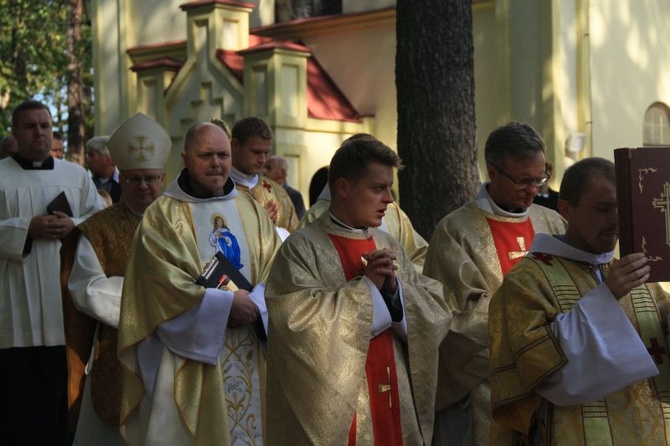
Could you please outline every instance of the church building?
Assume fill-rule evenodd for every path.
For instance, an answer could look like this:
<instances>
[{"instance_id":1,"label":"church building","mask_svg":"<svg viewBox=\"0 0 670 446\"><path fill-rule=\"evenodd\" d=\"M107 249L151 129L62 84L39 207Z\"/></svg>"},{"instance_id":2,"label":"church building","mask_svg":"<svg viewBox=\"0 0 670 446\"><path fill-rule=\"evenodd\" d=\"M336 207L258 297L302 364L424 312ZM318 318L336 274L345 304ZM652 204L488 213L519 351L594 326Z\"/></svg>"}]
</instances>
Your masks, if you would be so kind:
<instances>
[{"instance_id":1,"label":"church building","mask_svg":"<svg viewBox=\"0 0 670 446\"><path fill-rule=\"evenodd\" d=\"M327 164L342 140L358 132L371 133L391 147L396 148L397 108L395 89L395 0L254 0L247 3L233 0L91 0L89 13L93 22L96 107L95 134L111 134L118 125L138 110L157 119L173 138L173 149L168 166L168 180L180 171L184 131L194 123L220 117L231 125L238 119L253 115L266 119L275 132L274 152L289 159L289 183L307 197L308 183L316 170ZM670 47L664 40L665 30L670 29L670 9L664 0L472 0L475 56L475 94L478 151L483 170L483 145L490 130L512 119L530 123L543 135L549 147L548 159L555 163L555 188L564 167L571 161L592 155L612 159L615 147L670 144L670 77L662 74L670 67Z\"/></svg>"}]
</instances>

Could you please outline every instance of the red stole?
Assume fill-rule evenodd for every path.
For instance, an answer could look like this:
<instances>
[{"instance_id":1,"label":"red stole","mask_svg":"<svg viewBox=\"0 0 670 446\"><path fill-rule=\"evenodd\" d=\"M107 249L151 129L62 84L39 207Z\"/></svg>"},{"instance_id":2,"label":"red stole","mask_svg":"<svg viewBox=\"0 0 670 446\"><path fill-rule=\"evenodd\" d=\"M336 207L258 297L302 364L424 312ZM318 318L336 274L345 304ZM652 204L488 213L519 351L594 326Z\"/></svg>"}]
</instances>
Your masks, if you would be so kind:
<instances>
[{"instance_id":1,"label":"red stole","mask_svg":"<svg viewBox=\"0 0 670 446\"><path fill-rule=\"evenodd\" d=\"M534 237L534 229L529 218L522 222L506 222L487 218L498 256L503 276L523 257L527 254Z\"/></svg>"},{"instance_id":2,"label":"red stole","mask_svg":"<svg viewBox=\"0 0 670 446\"><path fill-rule=\"evenodd\" d=\"M394 350L391 330L388 329L370 341L365 367L369 393L371 415L375 445L403 445L400 418L398 389L394 355ZM375 241L372 237L365 239L352 239L328 234L338 253L347 281L360 276L363 266L361 259L362 255L376 249ZM348 445L352 446L356 444L356 416L355 413L350 430Z\"/></svg>"}]
</instances>

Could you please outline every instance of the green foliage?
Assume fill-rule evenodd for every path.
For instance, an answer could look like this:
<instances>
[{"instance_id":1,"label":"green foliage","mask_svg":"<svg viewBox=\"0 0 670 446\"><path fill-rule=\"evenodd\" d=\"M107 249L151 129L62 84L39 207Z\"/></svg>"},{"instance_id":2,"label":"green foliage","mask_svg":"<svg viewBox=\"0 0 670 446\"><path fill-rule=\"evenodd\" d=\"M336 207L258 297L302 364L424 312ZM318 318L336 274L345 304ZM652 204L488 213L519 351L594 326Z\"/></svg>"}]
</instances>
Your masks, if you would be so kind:
<instances>
[{"instance_id":1,"label":"green foliage","mask_svg":"<svg viewBox=\"0 0 670 446\"><path fill-rule=\"evenodd\" d=\"M68 31L68 0L0 0L0 81L0 137L7 132L11 124L11 110L21 102L27 99L37 99L48 103L54 111L54 126L63 130L67 116L66 90L68 79L67 35ZM75 49L75 54L81 62L84 74L84 82L90 92L92 88L92 75L91 32L88 17L85 13L81 24L82 34L81 45ZM92 106L88 104L84 107L88 109Z\"/></svg>"}]
</instances>

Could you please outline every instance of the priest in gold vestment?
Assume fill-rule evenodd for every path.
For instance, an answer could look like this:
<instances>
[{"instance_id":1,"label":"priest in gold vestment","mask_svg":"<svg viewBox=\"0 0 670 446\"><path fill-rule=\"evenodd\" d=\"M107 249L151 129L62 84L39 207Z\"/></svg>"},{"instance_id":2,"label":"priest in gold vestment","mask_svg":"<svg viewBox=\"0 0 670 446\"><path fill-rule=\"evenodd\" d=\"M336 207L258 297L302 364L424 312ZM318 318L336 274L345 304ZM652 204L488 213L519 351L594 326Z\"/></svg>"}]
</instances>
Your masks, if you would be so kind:
<instances>
[{"instance_id":1,"label":"priest in gold vestment","mask_svg":"<svg viewBox=\"0 0 670 446\"><path fill-rule=\"evenodd\" d=\"M121 408L121 431L129 445L192 445L273 444L264 434L265 355L254 327L260 317L265 328L267 323L263 284L280 240L268 215L248 194L238 193L229 175L231 164L230 142L221 128L211 123L196 124L186 132L183 156L185 168L164 194L147 209L134 240L125 274L119 328L119 358L124 366L123 389ZM222 282L223 288L205 288L195 283L203 268L218 251L254 286L251 292Z\"/></svg>"},{"instance_id":2,"label":"priest in gold vestment","mask_svg":"<svg viewBox=\"0 0 670 446\"><path fill-rule=\"evenodd\" d=\"M668 341L668 297L657 284L647 284L651 261L642 253L630 254L618 260L613 259L618 233L618 223L614 166L609 160L589 158L572 165L566 172L561 184L559 210L569 223L565 236L537 235L528 255L509 272L491 301L489 318L491 345L491 394L493 413L491 445L670 445L670 362Z\"/></svg>"},{"instance_id":3,"label":"priest in gold vestment","mask_svg":"<svg viewBox=\"0 0 670 446\"><path fill-rule=\"evenodd\" d=\"M94 444L100 446L125 445L118 428L121 393L121 366L117 359L117 335L124 271L133 237L145 210L162 193L164 181L164 167L172 145L171 138L159 123L139 112L122 124L110 137L108 147L114 163L120 169L121 200L78 225L64 241L61 250L61 283L63 288L66 344L68 348L69 392L71 421L76 428L74 445ZM140 153L132 148L151 146L152 150Z\"/></svg>"},{"instance_id":4,"label":"priest in gold vestment","mask_svg":"<svg viewBox=\"0 0 670 446\"><path fill-rule=\"evenodd\" d=\"M375 140L345 142L331 160L329 181L333 197L330 209L312 224L291 235L280 248L268 279L267 300L270 323L268 338L268 436L279 445L429 445L432 435L438 347L448 330L450 318L439 283L419 275L399 243L389 235L377 229L388 206L393 200L390 190L393 180L393 167L400 166L400 160L392 150Z\"/></svg>"},{"instance_id":5,"label":"priest in gold vestment","mask_svg":"<svg viewBox=\"0 0 670 446\"><path fill-rule=\"evenodd\" d=\"M506 272L526 254L536 233L563 233L565 226L564 221L556 212L532 203L538 189L548 178L545 172L545 143L533 128L525 124L512 122L498 128L489 135L485 147L485 153L490 181L483 185L474 200L446 216L437 225L430 241L423 273L443 283L445 296L454 316L452 327L441 348L436 410L435 446L488 445L490 410L488 320L490 298L500 285Z\"/></svg>"},{"instance_id":6,"label":"priest in gold vestment","mask_svg":"<svg viewBox=\"0 0 670 446\"><path fill-rule=\"evenodd\" d=\"M390 203L388 206L381 224L378 228L395 238L401 245L415 266L417 272L422 273L426 253L428 248L428 244L422 236L415 231L409 218L396 203ZM330 192L327 186L326 186L315 204L309 208L300 223L299 228L305 227L318 219L323 213L327 213L330 205Z\"/></svg>"},{"instance_id":7,"label":"priest in gold vestment","mask_svg":"<svg viewBox=\"0 0 670 446\"><path fill-rule=\"evenodd\" d=\"M267 157L272 149L273 133L269 125L261 119L256 117L249 117L236 122L232 129L231 144L233 158L231 175L239 191L248 193L263 206L274 223L280 236L284 239L292 232L296 230L299 222L292 200L284 188L261 173Z\"/></svg>"},{"instance_id":8,"label":"priest in gold vestment","mask_svg":"<svg viewBox=\"0 0 670 446\"><path fill-rule=\"evenodd\" d=\"M422 273L424 264L425 256L428 248L428 244L424 238L415 231L409 218L395 202L389 204L380 226L378 228L394 237L402 246L414 264L417 272ZM324 213L328 212L331 200L330 190L327 184L319 195L317 200L307 211L299 223L298 228L304 227L310 224L316 220ZM354 135L343 142L358 139L375 139L372 135L360 133Z\"/></svg>"}]
</instances>

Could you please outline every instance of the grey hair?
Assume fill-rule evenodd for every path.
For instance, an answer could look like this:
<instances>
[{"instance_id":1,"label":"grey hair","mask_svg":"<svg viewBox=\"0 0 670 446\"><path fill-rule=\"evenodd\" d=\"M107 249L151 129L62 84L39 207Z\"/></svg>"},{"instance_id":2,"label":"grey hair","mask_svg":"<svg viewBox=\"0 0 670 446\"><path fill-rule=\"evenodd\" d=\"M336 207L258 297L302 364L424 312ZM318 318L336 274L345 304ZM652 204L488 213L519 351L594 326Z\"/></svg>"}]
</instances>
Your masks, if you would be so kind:
<instances>
[{"instance_id":1,"label":"grey hair","mask_svg":"<svg viewBox=\"0 0 670 446\"><path fill-rule=\"evenodd\" d=\"M109 136L97 136L88 140L85 145L86 152L95 151L102 155L111 156L108 148L109 140Z\"/></svg>"}]
</instances>

